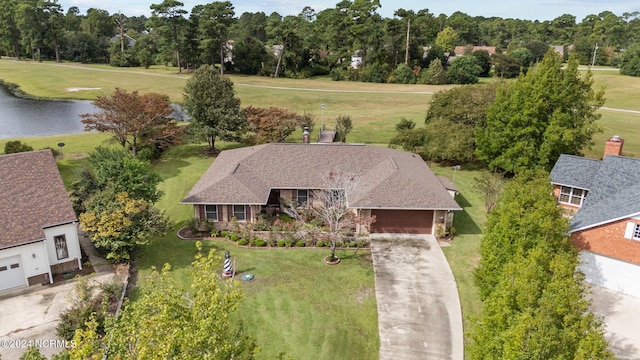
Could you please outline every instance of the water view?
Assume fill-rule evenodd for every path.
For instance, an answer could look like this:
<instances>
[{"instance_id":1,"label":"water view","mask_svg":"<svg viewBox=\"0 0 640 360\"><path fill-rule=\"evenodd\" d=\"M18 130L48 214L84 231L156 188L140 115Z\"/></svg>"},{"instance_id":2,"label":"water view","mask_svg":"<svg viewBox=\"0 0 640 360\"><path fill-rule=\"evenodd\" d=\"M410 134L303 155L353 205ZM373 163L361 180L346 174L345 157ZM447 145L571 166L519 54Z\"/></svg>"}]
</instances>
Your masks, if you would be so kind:
<instances>
[{"instance_id":1,"label":"water view","mask_svg":"<svg viewBox=\"0 0 640 360\"><path fill-rule=\"evenodd\" d=\"M96 108L91 101L71 100L60 101L25 99L14 96L4 87L0 85L0 138L8 138L78 133L83 132L84 126L81 122L80 114L96 112Z\"/></svg>"},{"instance_id":2,"label":"water view","mask_svg":"<svg viewBox=\"0 0 640 360\"><path fill-rule=\"evenodd\" d=\"M80 133L84 131L84 126L81 122L80 114L98 112L101 110L94 106L91 101L83 100L43 100L27 99L14 96L6 87L0 85L0 138L11 138L65 134ZM188 121L189 117L184 112L178 104L172 104L174 111L170 116L179 121Z\"/></svg>"}]
</instances>

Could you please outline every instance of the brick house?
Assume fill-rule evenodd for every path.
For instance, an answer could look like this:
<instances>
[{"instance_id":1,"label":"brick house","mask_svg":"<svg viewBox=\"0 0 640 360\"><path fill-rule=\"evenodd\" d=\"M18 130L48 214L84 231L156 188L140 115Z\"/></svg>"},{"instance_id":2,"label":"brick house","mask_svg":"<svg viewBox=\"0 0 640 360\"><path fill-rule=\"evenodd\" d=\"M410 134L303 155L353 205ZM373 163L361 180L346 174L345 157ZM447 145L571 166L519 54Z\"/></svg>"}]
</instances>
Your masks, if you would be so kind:
<instances>
[{"instance_id":1,"label":"brick house","mask_svg":"<svg viewBox=\"0 0 640 360\"><path fill-rule=\"evenodd\" d=\"M233 218L240 222L255 222L258 214L280 210L285 202L302 204L313 201L314 190L323 190L327 173L354 174L358 179L358 188L347 196L347 204L356 215L365 216L375 215L376 220L369 229L358 225L357 233L397 233L434 234L436 227L450 223L453 211L461 209L454 199L455 188L447 180L436 177L421 158L414 154L376 146L355 144L296 144L274 143L223 151L200 179L181 203L193 205L195 219L213 221L217 228L225 228Z\"/></svg>"},{"instance_id":2,"label":"brick house","mask_svg":"<svg viewBox=\"0 0 640 360\"><path fill-rule=\"evenodd\" d=\"M554 193L560 206L567 210L570 217L570 231L573 243L580 251L581 264L579 269L585 274L587 282L632 295L640 297L640 208L640 159L621 156L622 146L625 140L615 136L607 140L603 160L591 159L569 155L561 155L551 173L551 180L554 186Z\"/></svg>"},{"instance_id":3,"label":"brick house","mask_svg":"<svg viewBox=\"0 0 640 360\"><path fill-rule=\"evenodd\" d=\"M0 291L18 287L52 283L54 274L82 268L80 247L78 242L77 221L54 158L50 150L42 150L0 156L0 218Z\"/></svg>"}]
</instances>

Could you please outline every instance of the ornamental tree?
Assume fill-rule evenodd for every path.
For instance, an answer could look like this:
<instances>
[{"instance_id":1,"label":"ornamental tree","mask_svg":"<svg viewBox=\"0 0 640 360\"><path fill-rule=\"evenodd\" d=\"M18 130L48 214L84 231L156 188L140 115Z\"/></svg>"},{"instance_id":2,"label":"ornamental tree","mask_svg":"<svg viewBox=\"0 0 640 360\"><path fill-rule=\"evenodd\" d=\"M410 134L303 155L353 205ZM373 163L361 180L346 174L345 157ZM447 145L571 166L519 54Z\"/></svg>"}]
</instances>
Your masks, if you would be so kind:
<instances>
[{"instance_id":1,"label":"ornamental tree","mask_svg":"<svg viewBox=\"0 0 640 360\"><path fill-rule=\"evenodd\" d=\"M111 96L100 96L94 101L94 105L103 111L97 113L80 115L86 131L92 131L107 132L112 134L114 138L121 146L130 148L134 157L136 157L141 146L153 144L165 147L179 141L181 131L177 126L174 119L169 118L173 110L167 96L154 93L139 95L137 91L129 92L123 89L117 88Z\"/></svg>"},{"instance_id":2,"label":"ornamental tree","mask_svg":"<svg viewBox=\"0 0 640 360\"><path fill-rule=\"evenodd\" d=\"M244 109L249 125L249 129L253 134L247 138L247 142L253 145L266 143L281 142L294 132L300 123L301 117L300 115L282 108L271 107L269 108L258 108L251 106Z\"/></svg>"},{"instance_id":3,"label":"ornamental tree","mask_svg":"<svg viewBox=\"0 0 640 360\"><path fill-rule=\"evenodd\" d=\"M359 223L370 223L374 221L372 217L357 217L353 210L348 205L349 198L358 188L360 178L354 174L336 172L330 171L323 179L323 188L311 191L311 201L306 206L312 218L322 223L328 232L331 252L328 260L332 261L336 260L335 253L337 242L342 239L345 232L353 229ZM296 204L288 204L283 210L286 214L300 222L306 223L307 218L301 214L300 210Z\"/></svg>"}]
</instances>

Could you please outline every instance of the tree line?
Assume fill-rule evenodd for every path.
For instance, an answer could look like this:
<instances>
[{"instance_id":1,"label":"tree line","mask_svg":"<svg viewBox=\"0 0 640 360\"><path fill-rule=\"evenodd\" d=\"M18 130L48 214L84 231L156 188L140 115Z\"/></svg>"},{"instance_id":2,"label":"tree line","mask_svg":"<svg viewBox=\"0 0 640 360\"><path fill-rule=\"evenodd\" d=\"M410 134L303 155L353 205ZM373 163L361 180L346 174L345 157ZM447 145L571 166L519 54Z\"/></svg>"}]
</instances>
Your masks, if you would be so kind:
<instances>
[{"instance_id":1,"label":"tree line","mask_svg":"<svg viewBox=\"0 0 640 360\"><path fill-rule=\"evenodd\" d=\"M300 78L331 73L335 80L346 79L383 82L412 80L406 67L397 74L392 72L404 63L410 70L429 68L434 59L441 60L457 46L476 45L493 46L510 58L498 57L495 61L503 67L515 66L517 77L518 70L541 58L546 49L540 44L562 46L575 53L580 64L617 65L625 61L618 55L639 45L640 12L617 15L609 11L588 15L578 23L575 15L565 14L549 21L536 21L495 17L472 16L459 11L448 16L444 14L435 15L426 8L418 11L397 9L392 18L384 18L378 14L380 0L340 1L333 7L317 12L307 6L297 15L282 16L278 13L246 12L237 17L231 1L218 1L185 9L183 3L176 0L166 0L150 5L151 17L110 14L105 10L92 7L83 15L76 6L64 10L57 0L4 0L0 5L0 54L37 60L75 61L91 63L109 63L115 66L150 66L154 64L174 65L180 68L194 68L207 64L220 66L220 71L231 70L243 73ZM349 73L351 56L357 56L361 72Z\"/></svg>"}]
</instances>

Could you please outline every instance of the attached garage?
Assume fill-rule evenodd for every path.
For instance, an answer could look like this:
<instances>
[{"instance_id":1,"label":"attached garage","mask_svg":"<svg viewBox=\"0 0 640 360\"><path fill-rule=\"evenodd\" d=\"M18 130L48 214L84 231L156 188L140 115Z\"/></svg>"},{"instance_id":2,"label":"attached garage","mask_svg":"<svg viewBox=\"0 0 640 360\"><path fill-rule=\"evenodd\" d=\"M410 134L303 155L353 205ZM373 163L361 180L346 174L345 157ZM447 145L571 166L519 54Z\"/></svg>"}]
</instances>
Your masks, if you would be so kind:
<instances>
[{"instance_id":1,"label":"attached garage","mask_svg":"<svg viewBox=\"0 0 640 360\"><path fill-rule=\"evenodd\" d=\"M22 265L20 260L20 256L14 256L6 258L0 259L0 291L26 285L25 277Z\"/></svg>"},{"instance_id":2,"label":"attached garage","mask_svg":"<svg viewBox=\"0 0 640 360\"><path fill-rule=\"evenodd\" d=\"M640 277L640 266L635 264L630 263L594 253L589 251L580 251L580 262L579 269L585 276L585 281L589 283L640 298L640 284L638 280Z\"/></svg>"},{"instance_id":3,"label":"attached garage","mask_svg":"<svg viewBox=\"0 0 640 360\"><path fill-rule=\"evenodd\" d=\"M434 210L393 210L373 209L371 214L376 217L376 221L371 226L371 233L395 233L418 234L433 234Z\"/></svg>"}]
</instances>

